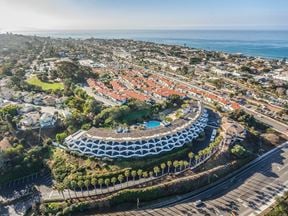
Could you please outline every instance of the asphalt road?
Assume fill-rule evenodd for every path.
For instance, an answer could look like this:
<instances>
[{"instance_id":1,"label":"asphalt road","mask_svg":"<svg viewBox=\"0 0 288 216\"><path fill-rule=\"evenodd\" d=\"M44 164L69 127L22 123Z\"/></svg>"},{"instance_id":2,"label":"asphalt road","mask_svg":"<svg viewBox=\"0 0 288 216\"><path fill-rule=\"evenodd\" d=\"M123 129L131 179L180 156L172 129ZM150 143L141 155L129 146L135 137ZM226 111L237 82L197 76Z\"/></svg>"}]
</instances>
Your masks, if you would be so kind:
<instances>
[{"instance_id":1,"label":"asphalt road","mask_svg":"<svg viewBox=\"0 0 288 216\"><path fill-rule=\"evenodd\" d=\"M248 113L252 115L258 120L270 126L275 130L287 136L288 136L288 125L273 119L269 117L259 113L255 111L244 106L241 107Z\"/></svg>"},{"instance_id":2,"label":"asphalt road","mask_svg":"<svg viewBox=\"0 0 288 216\"><path fill-rule=\"evenodd\" d=\"M288 141L280 147L276 149L271 153L265 155L252 165L248 167L234 177L227 180L203 192L189 198L182 200L178 198L177 204L163 204L164 207L139 210L106 214L105 215L154 215L158 216L179 215L231 215L239 215L244 216L257 215L266 209L275 201L275 197L283 194L283 192L288 190ZM199 209L195 205L195 201L199 200L203 200L203 204Z\"/></svg>"}]
</instances>

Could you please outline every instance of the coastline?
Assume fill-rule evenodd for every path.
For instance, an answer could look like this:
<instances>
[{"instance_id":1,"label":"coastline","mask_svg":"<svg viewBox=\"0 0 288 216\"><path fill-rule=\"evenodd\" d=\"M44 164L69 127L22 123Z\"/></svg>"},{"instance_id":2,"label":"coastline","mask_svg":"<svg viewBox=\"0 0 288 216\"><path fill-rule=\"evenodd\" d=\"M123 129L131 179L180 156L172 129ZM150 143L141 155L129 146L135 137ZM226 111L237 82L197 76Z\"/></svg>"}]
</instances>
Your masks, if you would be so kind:
<instances>
[{"instance_id":1,"label":"coastline","mask_svg":"<svg viewBox=\"0 0 288 216\"><path fill-rule=\"evenodd\" d=\"M69 30L65 31L61 30L52 30L50 31L18 31L13 33L27 35L34 35L47 37L60 38L86 39L90 38L103 39L128 39L161 44L186 46L190 48L193 48L210 51L216 51L232 54L240 53L246 56L258 57L270 59L282 59L288 57L288 31L282 30L203 30L82 30L84 31L76 30Z\"/></svg>"}]
</instances>

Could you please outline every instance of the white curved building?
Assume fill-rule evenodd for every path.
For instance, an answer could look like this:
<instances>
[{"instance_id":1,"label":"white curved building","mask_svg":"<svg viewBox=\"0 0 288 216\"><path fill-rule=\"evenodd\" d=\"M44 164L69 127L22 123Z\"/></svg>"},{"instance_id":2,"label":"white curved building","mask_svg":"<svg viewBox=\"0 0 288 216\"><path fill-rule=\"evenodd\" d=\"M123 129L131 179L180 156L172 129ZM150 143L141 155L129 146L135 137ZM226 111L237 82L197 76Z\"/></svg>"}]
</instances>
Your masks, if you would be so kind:
<instances>
[{"instance_id":1,"label":"white curved building","mask_svg":"<svg viewBox=\"0 0 288 216\"><path fill-rule=\"evenodd\" d=\"M197 138L207 125L208 117L207 110L203 109L202 105L198 102L198 107L196 106L187 113L185 117L174 121L168 126L160 126L156 128L138 131L133 131L126 133L117 133L114 131L108 129L98 128L93 128L88 131L79 131L65 139L65 144L71 151L75 151L88 156L118 158L142 157L146 156L159 154L163 152L167 152L191 142L192 140ZM194 109L195 112L191 112Z\"/></svg>"}]
</instances>

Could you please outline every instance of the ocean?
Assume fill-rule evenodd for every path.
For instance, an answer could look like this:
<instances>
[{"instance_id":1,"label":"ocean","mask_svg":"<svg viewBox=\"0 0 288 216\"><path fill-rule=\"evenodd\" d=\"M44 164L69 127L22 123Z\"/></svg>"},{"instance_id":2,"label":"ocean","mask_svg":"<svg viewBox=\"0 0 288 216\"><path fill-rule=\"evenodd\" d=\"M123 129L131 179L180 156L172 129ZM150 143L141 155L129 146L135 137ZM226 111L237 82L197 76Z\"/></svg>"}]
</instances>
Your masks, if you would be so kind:
<instances>
[{"instance_id":1,"label":"ocean","mask_svg":"<svg viewBox=\"0 0 288 216\"><path fill-rule=\"evenodd\" d=\"M187 47L202 49L216 51L221 51L229 53L241 53L250 56L279 59L284 58L288 58L288 31L264 31L242 30L94 30L92 31L36 31L16 32L23 34L43 36L49 36L59 38L73 38L84 39L94 37L94 38L111 39L131 39L152 42L166 44L189 46Z\"/></svg>"}]
</instances>

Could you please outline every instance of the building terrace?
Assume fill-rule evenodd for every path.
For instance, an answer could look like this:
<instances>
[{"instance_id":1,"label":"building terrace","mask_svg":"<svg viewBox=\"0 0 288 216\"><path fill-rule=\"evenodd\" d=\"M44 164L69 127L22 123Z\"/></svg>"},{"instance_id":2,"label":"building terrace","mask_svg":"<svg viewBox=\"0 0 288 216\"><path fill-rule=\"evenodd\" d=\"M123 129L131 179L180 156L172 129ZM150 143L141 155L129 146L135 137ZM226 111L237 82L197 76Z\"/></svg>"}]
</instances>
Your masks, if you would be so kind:
<instances>
[{"instance_id":1,"label":"building terrace","mask_svg":"<svg viewBox=\"0 0 288 216\"><path fill-rule=\"evenodd\" d=\"M195 104L191 104L191 111L184 116L184 117L171 122L167 127L162 125L158 127L144 130L133 130L129 132L125 133L118 133L114 130L105 128L92 128L84 133L76 133L77 138L83 138L87 137L105 140L121 141L126 140L139 140L155 138L168 135L182 130L189 126L195 122L200 118L202 114L204 109L202 105L199 103L196 111L192 113L192 109L195 108ZM69 137L73 138L73 134Z\"/></svg>"}]
</instances>

